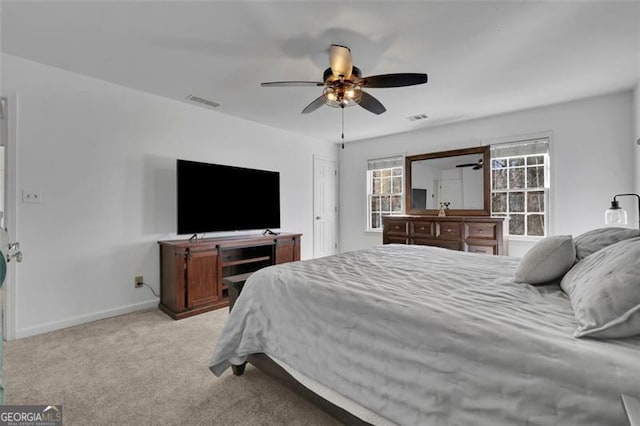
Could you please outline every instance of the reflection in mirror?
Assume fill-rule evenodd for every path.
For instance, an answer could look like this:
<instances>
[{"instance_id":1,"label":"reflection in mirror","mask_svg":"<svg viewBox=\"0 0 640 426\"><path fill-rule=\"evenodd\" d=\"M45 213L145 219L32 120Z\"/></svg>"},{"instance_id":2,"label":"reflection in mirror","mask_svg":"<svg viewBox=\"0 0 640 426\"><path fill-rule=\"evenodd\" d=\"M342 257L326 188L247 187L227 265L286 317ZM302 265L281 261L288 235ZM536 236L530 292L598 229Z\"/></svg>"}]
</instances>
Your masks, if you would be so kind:
<instances>
[{"instance_id":1,"label":"reflection in mirror","mask_svg":"<svg viewBox=\"0 0 640 426\"><path fill-rule=\"evenodd\" d=\"M437 215L442 203L447 211L446 215L459 216L477 215L486 216L491 215L490 194L490 146L480 146L469 148L405 156L405 210L406 214L423 215Z\"/></svg>"},{"instance_id":2,"label":"reflection in mirror","mask_svg":"<svg viewBox=\"0 0 640 426\"><path fill-rule=\"evenodd\" d=\"M440 203L449 203L450 210L484 209L484 190L483 155L479 153L458 156L427 159L412 162L411 179L412 209L440 209Z\"/></svg>"}]
</instances>

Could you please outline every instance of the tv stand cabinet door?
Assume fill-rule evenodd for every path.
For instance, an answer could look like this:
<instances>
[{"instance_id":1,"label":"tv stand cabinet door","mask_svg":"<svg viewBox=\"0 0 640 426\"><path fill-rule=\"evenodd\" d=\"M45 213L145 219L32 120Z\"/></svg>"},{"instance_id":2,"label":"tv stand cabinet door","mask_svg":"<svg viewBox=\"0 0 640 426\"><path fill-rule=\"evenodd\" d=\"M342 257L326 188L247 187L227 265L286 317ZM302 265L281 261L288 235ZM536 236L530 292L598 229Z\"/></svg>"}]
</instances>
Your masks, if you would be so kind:
<instances>
[{"instance_id":1,"label":"tv stand cabinet door","mask_svg":"<svg viewBox=\"0 0 640 426\"><path fill-rule=\"evenodd\" d=\"M275 262L277 264L286 263L300 260L300 236L290 237L280 238L276 239Z\"/></svg>"},{"instance_id":2,"label":"tv stand cabinet door","mask_svg":"<svg viewBox=\"0 0 640 426\"><path fill-rule=\"evenodd\" d=\"M218 260L218 255L216 251L201 251L199 252L191 252L187 259L186 272L186 308L192 308L213 303L219 299Z\"/></svg>"}]
</instances>

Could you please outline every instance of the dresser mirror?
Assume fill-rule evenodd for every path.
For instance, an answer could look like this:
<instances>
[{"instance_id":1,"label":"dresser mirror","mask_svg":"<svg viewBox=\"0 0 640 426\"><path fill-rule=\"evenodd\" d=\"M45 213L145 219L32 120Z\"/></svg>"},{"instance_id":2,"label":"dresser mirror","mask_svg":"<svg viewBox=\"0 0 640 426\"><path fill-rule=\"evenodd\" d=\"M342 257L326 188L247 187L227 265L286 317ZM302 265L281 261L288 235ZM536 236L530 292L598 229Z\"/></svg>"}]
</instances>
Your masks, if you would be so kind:
<instances>
[{"instance_id":1,"label":"dresser mirror","mask_svg":"<svg viewBox=\"0 0 640 426\"><path fill-rule=\"evenodd\" d=\"M483 146L463 149L406 156L405 163L405 208L406 214L426 215L437 215L442 203L448 216L487 216L491 215L490 198L490 146Z\"/></svg>"}]
</instances>

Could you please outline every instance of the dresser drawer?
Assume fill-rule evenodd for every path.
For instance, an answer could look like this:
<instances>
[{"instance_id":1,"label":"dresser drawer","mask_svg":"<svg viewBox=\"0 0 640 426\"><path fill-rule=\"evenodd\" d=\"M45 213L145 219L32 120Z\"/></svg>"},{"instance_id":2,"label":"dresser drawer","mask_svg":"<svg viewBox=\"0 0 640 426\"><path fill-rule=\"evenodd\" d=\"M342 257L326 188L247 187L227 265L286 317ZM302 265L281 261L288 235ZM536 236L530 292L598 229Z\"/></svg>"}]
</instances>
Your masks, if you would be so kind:
<instances>
[{"instance_id":1,"label":"dresser drawer","mask_svg":"<svg viewBox=\"0 0 640 426\"><path fill-rule=\"evenodd\" d=\"M497 223L465 223L466 233L466 238L477 239L488 239L495 240L497 233Z\"/></svg>"},{"instance_id":2,"label":"dresser drawer","mask_svg":"<svg viewBox=\"0 0 640 426\"><path fill-rule=\"evenodd\" d=\"M435 223L433 222L414 221L410 223L411 230L411 234L415 236L424 237L435 237Z\"/></svg>"},{"instance_id":3,"label":"dresser drawer","mask_svg":"<svg viewBox=\"0 0 640 426\"><path fill-rule=\"evenodd\" d=\"M395 236L385 236L383 239L383 244L405 244L405 245L409 244L409 239L405 237Z\"/></svg>"},{"instance_id":4,"label":"dresser drawer","mask_svg":"<svg viewBox=\"0 0 640 426\"><path fill-rule=\"evenodd\" d=\"M431 246L438 247L459 251L463 251L463 246L462 242L458 241L433 240L431 240L417 238L411 238L411 244L420 245L427 245Z\"/></svg>"},{"instance_id":5,"label":"dresser drawer","mask_svg":"<svg viewBox=\"0 0 640 426\"><path fill-rule=\"evenodd\" d=\"M400 236L409 236L409 221L405 220L384 220L384 227L383 232L386 234Z\"/></svg>"},{"instance_id":6,"label":"dresser drawer","mask_svg":"<svg viewBox=\"0 0 640 426\"><path fill-rule=\"evenodd\" d=\"M492 245L476 244L472 243L470 244L466 244L466 251L472 253L479 253L483 254L496 255L498 254L497 245Z\"/></svg>"},{"instance_id":7,"label":"dresser drawer","mask_svg":"<svg viewBox=\"0 0 640 426\"><path fill-rule=\"evenodd\" d=\"M437 230L436 234L439 239L448 240L460 240L462 237L461 227L461 223L457 222L441 222L436 225Z\"/></svg>"}]
</instances>

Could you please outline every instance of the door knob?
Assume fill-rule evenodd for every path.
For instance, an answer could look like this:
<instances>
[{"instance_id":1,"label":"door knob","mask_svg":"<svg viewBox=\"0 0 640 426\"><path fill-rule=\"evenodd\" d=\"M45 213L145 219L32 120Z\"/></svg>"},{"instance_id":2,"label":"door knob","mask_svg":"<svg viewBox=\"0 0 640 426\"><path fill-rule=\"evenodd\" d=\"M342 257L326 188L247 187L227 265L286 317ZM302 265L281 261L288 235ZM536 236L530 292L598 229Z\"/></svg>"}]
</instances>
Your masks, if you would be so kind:
<instances>
[{"instance_id":1,"label":"door knob","mask_svg":"<svg viewBox=\"0 0 640 426\"><path fill-rule=\"evenodd\" d=\"M322 218L320 216L316 216L316 220L320 220Z\"/></svg>"}]
</instances>

